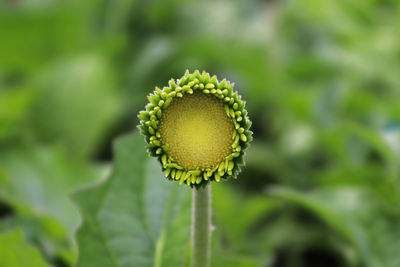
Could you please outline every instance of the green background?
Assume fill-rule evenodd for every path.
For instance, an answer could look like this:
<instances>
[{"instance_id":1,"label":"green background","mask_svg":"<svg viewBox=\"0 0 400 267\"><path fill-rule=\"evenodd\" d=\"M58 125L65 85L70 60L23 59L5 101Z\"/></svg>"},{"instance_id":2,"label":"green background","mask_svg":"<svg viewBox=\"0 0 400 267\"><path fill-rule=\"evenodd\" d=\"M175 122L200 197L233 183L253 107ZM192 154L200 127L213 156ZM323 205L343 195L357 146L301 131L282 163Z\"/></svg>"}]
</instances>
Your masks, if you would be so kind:
<instances>
[{"instance_id":1,"label":"green background","mask_svg":"<svg viewBox=\"0 0 400 267\"><path fill-rule=\"evenodd\" d=\"M97 197L73 192L104 180L111 173L113 156L113 139L136 131L137 115L147 102L146 96L157 86L163 87L171 77L181 77L186 70L203 70L235 82L235 87L247 102L254 138L247 152L247 165L237 179L213 184L213 267L257 267L396 267L400 266L400 3L395 0L229 0L150 0L146 1L132 0L1 0L0 5L0 267L74 266L78 258L78 248L91 243L102 244L99 240L85 241L84 233L75 231L82 222L79 208L89 220ZM153 201L148 206L162 210L163 195L157 191L190 194L189 188L162 180L154 189L132 185L132 196L148 194ZM173 227L166 232L166 248L187 243L183 234L189 231L176 226L171 218ZM165 254L172 266L187 263L188 249L180 247ZM110 204L110 211L137 213L129 197ZM170 218L159 222L155 210L149 227L158 233L155 240L163 240L163 226ZM146 183L159 174L159 165L153 165L150 172L143 170L136 175ZM120 261L130 248L129 243L109 266L134 266ZM161 251L151 241L143 254ZM95 252L85 267L95 266L97 248L91 248ZM144 141L132 149L141 158ZM106 212L97 214L106 224L110 214ZM182 215L190 212L190 205L182 205ZM152 232L135 228L130 234ZM149 255L147 264L157 266ZM110 179L118 180L119 174L114 173ZM120 162L130 163L129 155ZM108 185L104 185L93 195L98 194ZM173 258L182 253L179 263ZM181 202L191 202L182 196Z\"/></svg>"}]
</instances>

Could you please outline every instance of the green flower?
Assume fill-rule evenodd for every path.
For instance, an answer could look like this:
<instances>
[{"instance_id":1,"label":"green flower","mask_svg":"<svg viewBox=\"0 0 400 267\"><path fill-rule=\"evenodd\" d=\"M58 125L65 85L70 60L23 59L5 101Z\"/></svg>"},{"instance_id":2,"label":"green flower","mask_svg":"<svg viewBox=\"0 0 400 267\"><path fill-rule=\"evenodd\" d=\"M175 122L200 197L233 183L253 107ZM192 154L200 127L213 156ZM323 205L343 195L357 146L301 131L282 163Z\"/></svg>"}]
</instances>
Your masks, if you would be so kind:
<instances>
[{"instance_id":1,"label":"green flower","mask_svg":"<svg viewBox=\"0 0 400 267\"><path fill-rule=\"evenodd\" d=\"M145 111L141 111L139 115L140 123L139 127L146 140L150 154L157 157L162 165L166 178L177 181L181 184L185 183L190 186L201 186L211 181L218 181L231 177L236 178L240 170L240 166L244 164L243 156L248 145L252 138L252 133L249 129L252 123L248 118L245 103L237 92L233 92L233 84L226 80L218 81L216 76L210 77L209 73L196 71L191 74L187 70L185 75L178 80L170 79L169 86L162 89L156 88L154 92L148 96L149 102Z\"/></svg>"}]
</instances>

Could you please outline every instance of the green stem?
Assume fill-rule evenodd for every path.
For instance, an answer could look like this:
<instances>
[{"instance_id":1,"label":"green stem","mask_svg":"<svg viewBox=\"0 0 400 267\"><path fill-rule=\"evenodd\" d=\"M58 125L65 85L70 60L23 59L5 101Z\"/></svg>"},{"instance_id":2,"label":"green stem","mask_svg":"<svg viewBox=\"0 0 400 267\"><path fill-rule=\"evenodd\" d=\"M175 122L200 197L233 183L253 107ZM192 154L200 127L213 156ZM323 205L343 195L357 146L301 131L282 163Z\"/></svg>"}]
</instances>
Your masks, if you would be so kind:
<instances>
[{"instance_id":1,"label":"green stem","mask_svg":"<svg viewBox=\"0 0 400 267\"><path fill-rule=\"evenodd\" d=\"M192 206L192 248L191 267L210 267L210 256L211 222L211 185L207 184L205 188L196 189L196 188L193 189Z\"/></svg>"}]
</instances>

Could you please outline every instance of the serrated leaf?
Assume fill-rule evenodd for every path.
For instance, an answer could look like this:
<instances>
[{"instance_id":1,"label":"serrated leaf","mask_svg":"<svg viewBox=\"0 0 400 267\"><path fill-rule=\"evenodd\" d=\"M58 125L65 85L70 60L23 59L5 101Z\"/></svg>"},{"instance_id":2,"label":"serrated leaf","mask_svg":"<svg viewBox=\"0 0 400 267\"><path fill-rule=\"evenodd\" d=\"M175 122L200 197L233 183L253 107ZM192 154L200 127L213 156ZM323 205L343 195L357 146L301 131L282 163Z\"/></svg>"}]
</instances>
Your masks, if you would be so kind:
<instances>
[{"instance_id":1,"label":"serrated leaf","mask_svg":"<svg viewBox=\"0 0 400 267\"><path fill-rule=\"evenodd\" d=\"M44 267L49 266L40 255L40 252L26 241L21 230L13 230L6 232L0 233L0 250L1 254L0 259L0 266L9 267L31 266L34 267Z\"/></svg>"},{"instance_id":2,"label":"serrated leaf","mask_svg":"<svg viewBox=\"0 0 400 267\"><path fill-rule=\"evenodd\" d=\"M126 266L159 266L168 267L183 266L185 250L189 240L191 199L189 190L167 180L162 175L160 166L157 161L149 157L145 150L142 136L135 134L119 139L115 145L115 163L113 172L107 181L95 187L83 190L74 194L73 198L78 205L83 217L83 223L77 234L79 250L79 257L77 266L95 266L99 267Z\"/></svg>"}]
</instances>

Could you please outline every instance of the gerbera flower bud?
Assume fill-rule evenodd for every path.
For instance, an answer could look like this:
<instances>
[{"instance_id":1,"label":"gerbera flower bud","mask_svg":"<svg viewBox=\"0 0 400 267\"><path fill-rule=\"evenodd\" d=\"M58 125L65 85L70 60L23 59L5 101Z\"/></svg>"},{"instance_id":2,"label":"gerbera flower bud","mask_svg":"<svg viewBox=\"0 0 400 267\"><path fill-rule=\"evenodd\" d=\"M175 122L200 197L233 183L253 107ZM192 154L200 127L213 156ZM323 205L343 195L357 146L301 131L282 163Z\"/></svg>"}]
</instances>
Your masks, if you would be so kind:
<instances>
[{"instance_id":1,"label":"gerbera flower bud","mask_svg":"<svg viewBox=\"0 0 400 267\"><path fill-rule=\"evenodd\" d=\"M226 80L218 81L215 75L211 78L209 73L196 71L192 74L186 71L185 75L178 80L170 79L169 86L162 89L156 87L155 91L148 96L149 101L145 111L141 111L139 115L140 123L139 127L146 140L150 154L158 158L165 173L166 178L177 181L181 184L185 183L190 186L201 186L211 181L219 181L228 177L236 178L242 164L244 164L243 157L248 144L252 139L252 133L249 129L251 125L245 107L245 103L237 92L233 92L233 84Z\"/></svg>"}]
</instances>

